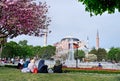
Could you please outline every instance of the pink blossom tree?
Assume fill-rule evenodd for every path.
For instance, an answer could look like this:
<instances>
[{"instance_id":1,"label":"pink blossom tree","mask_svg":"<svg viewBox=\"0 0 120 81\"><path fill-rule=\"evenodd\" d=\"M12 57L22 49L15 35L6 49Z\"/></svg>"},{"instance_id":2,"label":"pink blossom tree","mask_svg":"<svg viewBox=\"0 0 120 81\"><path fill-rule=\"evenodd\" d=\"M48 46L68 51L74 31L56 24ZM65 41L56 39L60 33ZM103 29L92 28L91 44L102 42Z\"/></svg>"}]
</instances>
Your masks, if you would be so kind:
<instances>
[{"instance_id":1,"label":"pink blossom tree","mask_svg":"<svg viewBox=\"0 0 120 81\"><path fill-rule=\"evenodd\" d=\"M7 38L13 38L19 35L25 34L23 35L41 36L42 32L40 32L44 29L48 28L49 24L51 20L50 19L47 15L48 9L48 7L46 3L43 3L39 2L39 4L37 4L32 0L1 0L0 3L0 38L6 37Z\"/></svg>"}]
</instances>

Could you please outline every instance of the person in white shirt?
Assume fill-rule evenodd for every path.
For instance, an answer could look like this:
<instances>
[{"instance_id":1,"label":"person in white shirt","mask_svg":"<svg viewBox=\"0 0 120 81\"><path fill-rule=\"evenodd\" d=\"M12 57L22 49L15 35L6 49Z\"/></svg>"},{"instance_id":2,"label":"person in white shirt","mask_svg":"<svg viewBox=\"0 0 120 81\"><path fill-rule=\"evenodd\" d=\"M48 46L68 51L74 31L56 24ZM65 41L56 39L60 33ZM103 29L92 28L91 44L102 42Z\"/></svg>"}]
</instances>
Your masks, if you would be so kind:
<instances>
[{"instance_id":1,"label":"person in white shirt","mask_svg":"<svg viewBox=\"0 0 120 81\"><path fill-rule=\"evenodd\" d=\"M35 67L36 69L37 67L35 63L35 60L33 58L28 65L28 69L31 70L29 71L33 73Z\"/></svg>"}]
</instances>

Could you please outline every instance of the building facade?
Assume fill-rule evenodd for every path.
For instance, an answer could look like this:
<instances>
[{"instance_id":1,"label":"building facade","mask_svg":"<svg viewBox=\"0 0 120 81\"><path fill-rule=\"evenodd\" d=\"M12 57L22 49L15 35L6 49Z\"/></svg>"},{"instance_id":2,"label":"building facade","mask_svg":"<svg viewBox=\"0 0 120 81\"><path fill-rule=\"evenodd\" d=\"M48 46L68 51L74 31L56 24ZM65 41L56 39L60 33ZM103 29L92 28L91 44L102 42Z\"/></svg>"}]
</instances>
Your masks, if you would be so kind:
<instances>
[{"instance_id":1,"label":"building facade","mask_svg":"<svg viewBox=\"0 0 120 81\"><path fill-rule=\"evenodd\" d=\"M54 44L54 45L56 48L56 56L54 57L59 58L65 58L65 60L68 56L70 50L72 49L73 51L77 49L80 49L87 48L86 45L87 44L83 41L81 41L77 38L71 37L66 37L62 39L61 40L61 41Z\"/></svg>"}]
</instances>

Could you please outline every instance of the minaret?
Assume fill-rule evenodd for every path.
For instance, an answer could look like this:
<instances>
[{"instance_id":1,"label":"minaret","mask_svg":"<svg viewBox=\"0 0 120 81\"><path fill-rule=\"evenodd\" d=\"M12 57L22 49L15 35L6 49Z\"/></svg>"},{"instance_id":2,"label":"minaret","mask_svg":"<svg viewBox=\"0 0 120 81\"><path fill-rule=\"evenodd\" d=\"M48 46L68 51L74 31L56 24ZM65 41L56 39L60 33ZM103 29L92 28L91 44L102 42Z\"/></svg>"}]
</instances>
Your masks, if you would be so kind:
<instances>
[{"instance_id":1,"label":"minaret","mask_svg":"<svg viewBox=\"0 0 120 81\"><path fill-rule=\"evenodd\" d=\"M89 37L87 35L87 47L89 50Z\"/></svg>"},{"instance_id":2,"label":"minaret","mask_svg":"<svg viewBox=\"0 0 120 81\"><path fill-rule=\"evenodd\" d=\"M47 46L47 38L49 33L51 33L50 29L49 31L48 28L46 28L43 33L44 35L44 46Z\"/></svg>"},{"instance_id":3,"label":"minaret","mask_svg":"<svg viewBox=\"0 0 120 81\"><path fill-rule=\"evenodd\" d=\"M44 34L44 46L47 46L47 30Z\"/></svg>"},{"instance_id":4,"label":"minaret","mask_svg":"<svg viewBox=\"0 0 120 81\"><path fill-rule=\"evenodd\" d=\"M97 29L96 41L96 48L98 51L99 47L99 31Z\"/></svg>"}]
</instances>

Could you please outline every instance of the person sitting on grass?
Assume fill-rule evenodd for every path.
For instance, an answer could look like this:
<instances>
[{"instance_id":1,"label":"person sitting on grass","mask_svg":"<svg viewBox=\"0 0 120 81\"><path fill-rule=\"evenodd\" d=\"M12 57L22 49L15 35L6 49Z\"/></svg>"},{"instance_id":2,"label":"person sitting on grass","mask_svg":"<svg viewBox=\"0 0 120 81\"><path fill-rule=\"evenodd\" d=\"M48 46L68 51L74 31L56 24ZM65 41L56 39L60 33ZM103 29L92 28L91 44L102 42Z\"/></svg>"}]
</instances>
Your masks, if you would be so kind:
<instances>
[{"instance_id":1,"label":"person sitting on grass","mask_svg":"<svg viewBox=\"0 0 120 81\"><path fill-rule=\"evenodd\" d=\"M45 60L40 60L38 66L38 73L48 73L48 67L49 66L45 65Z\"/></svg>"},{"instance_id":2,"label":"person sitting on grass","mask_svg":"<svg viewBox=\"0 0 120 81\"><path fill-rule=\"evenodd\" d=\"M38 68L37 67L35 63L35 60L33 58L28 65L28 69L29 69L31 73L34 73L34 69Z\"/></svg>"},{"instance_id":3,"label":"person sitting on grass","mask_svg":"<svg viewBox=\"0 0 120 81\"><path fill-rule=\"evenodd\" d=\"M22 59L21 58L17 66L18 69L22 69L23 68L24 60Z\"/></svg>"},{"instance_id":4,"label":"person sitting on grass","mask_svg":"<svg viewBox=\"0 0 120 81\"><path fill-rule=\"evenodd\" d=\"M30 63L30 59L26 59L26 60L23 65L23 68L27 68L29 63Z\"/></svg>"},{"instance_id":5,"label":"person sitting on grass","mask_svg":"<svg viewBox=\"0 0 120 81\"><path fill-rule=\"evenodd\" d=\"M56 73L62 73L62 63L61 65L60 60L56 60L56 62L53 68L53 72Z\"/></svg>"}]
</instances>

